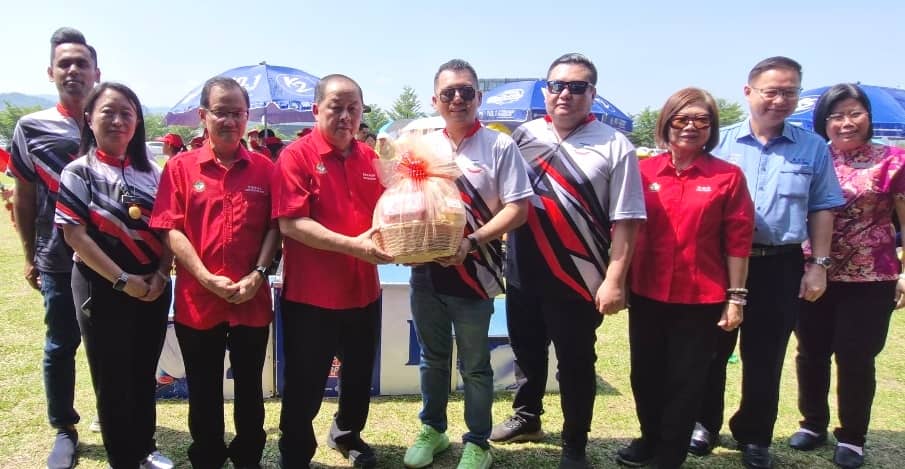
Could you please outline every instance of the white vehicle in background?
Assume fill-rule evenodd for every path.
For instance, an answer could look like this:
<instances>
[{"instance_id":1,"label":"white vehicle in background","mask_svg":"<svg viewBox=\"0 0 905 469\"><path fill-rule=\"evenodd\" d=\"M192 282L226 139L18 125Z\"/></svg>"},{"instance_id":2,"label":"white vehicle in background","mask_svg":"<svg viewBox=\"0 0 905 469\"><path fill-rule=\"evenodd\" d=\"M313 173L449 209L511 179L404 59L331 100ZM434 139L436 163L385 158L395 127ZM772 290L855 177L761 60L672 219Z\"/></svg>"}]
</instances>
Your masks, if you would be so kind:
<instances>
[{"instance_id":1,"label":"white vehicle in background","mask_svg":"<svg viewBox=\"0 0 905 469\"><path fill-rule=\"evenodd\" d=\"M164 143L156 141L146 142L149 154L154 158L161 157L163 154L163 149Z\"/></svg>"}]
</instances>

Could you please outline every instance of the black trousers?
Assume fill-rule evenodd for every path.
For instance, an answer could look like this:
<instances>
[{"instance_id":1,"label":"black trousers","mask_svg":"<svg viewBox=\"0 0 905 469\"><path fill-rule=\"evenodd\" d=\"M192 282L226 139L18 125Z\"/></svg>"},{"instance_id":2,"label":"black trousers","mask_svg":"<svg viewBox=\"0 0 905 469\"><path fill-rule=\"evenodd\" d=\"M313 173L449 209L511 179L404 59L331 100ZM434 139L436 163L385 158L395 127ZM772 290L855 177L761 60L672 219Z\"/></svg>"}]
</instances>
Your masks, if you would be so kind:
<instances>
[{"instance_id":1,"label":"black trousers","mask_svg":"<svg viewBox=\"0 0 905 469\"><path fill-rule=\"evenodd\" d=\"M193 440L188 450L188 456L195 469L221 468L228 457L236 466L259 464L266 440L266 434L263 428L265 415L263 398L262 375L269 332L269 327L230 326L227 322L206 330L199 330L177 323L175 329L185 365L189 392L189 428ZM234 381L234 406L235 436L227 448L224 442L224 405L223 394L224 354L228 350Z\"/></svg>"},{"instance_id":2,"label":"black trousers","mask_svg":"<svg viewBox=\"0 0 905 469\"><path fill-rule=\"evenodd\" d=\"M513 402L515 412L528 419L537 419L543 413L542 400L546 386L548 366L548 348L552 340L558 362L558 374L562 408L564 419L562 437L564 446L581 449L585 448L593 414L593 409L597 386L595 365L597 357L595 351L596 331L604 318L596 309L593 303L579 300L562 300L547 298L536 292L526 291L510 285L506 297L507 320L511 346L518 366L524 374L526 380L516 392Z\"/></svg>"},{"instance_id":3,"label":"black trousers","mask_svg":"<svg viewBox=\"0 0 905 469\"><path fill-rule=\"evenodd\" d=\"M111 283L83 264L77 263L72 271L72 290L97 402L98 417L102 423L102 438L110 466L116 469L123 468L134 469L156 448L154 438L156 427L156 370L166 332L166 324L171 295L169 287L155 302L144 302L112 289Z\"/></svg>"},{"instance_id":4,"label":"black trousers","mask_svg":"<svg viewBox=\"0 0 905 469\"><path fill-rule=\"evenodd\" d=\"M701 394L707 369L700 364L709 361L715 349L717 336L721 329L717 326L724 304L697 305L664 303L633 294L629 311L629 333L631 356L631 381L642 437L656 447L657 468L679 468L686 459L688 444L694 428L696 412L701 402Z\"/></svg>"},{"instance_id":5,"label":"black trousers","mask_svg":"<svg viewBox=\"0 0 905 469\"><path fill-rule=\"evenodd\" d=\"M747 285L749 291L742 324L738 333L718 333L717 348L708 370L700 413L698 419L710 432L717 434L721 428L724 405L725 378L727 362L735 346L736 334L740 335L740 351L742 362L742 395L739 409L730 420L729 425L734 438L741 444L771 445L778 410L779 392L783 364L788 342L797 319L801 302L798 297L804 262L800 251L775 255L750 258Z\"/></svg>"},{"instance_id":6,"label":"black trousers","mask_svg":"<svg viewBox=\"0 0 905 469\"><path fill-rule=\"evenodd\" d=\"M820 433L828 429L830 415L827 400L830 384L830 358L835 354L837 373L837 397L840 426L833 431L837 441L860 446L864 445L870 419L872 403L876 388L875 371L875 358L884 348L894 304L895 281L860 283L830 282L825 295L813 303L804 302L796 329L798 352L796 359L799 391L798 406L803 417L801 427Z\"/></svg>"},{"instance_id":7,"label":"black trousers","mask_svg":"<svg viewBox=\"0 0 905 469\"><path fill-rule=\"evenodd\" d=\"M333 432L337 442L355 441L364 427L368 416L373 368L380 336L381 303L379 299L365 307L345 310L331 310L281 299L284 342L285 377L280 423L281 437L279 443L282 465L287 468L307 467L317 448L317 444L312 422L320 410L326 382L334 356L342 360L338 411L335 416L335 425L340 432Z\"/></svg>"}]
</instances>

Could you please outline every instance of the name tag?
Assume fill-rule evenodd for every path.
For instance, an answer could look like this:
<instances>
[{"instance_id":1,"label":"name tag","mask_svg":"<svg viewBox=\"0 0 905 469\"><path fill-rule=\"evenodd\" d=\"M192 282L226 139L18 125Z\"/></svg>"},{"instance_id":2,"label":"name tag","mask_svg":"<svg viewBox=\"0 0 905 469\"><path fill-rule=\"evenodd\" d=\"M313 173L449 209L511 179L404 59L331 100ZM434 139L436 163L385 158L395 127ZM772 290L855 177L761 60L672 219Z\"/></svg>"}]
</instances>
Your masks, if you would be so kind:
<instances>
[{"instance_id":1,"label":"name tag","mask_svg":"<svg viewBox=\"0 0 905 469\"><path fill-rule=\"evenodd\" d=\"M711 186L697 186L696 189L697 192L711 192L712 190Z\"/></svg>"}]
</instances>

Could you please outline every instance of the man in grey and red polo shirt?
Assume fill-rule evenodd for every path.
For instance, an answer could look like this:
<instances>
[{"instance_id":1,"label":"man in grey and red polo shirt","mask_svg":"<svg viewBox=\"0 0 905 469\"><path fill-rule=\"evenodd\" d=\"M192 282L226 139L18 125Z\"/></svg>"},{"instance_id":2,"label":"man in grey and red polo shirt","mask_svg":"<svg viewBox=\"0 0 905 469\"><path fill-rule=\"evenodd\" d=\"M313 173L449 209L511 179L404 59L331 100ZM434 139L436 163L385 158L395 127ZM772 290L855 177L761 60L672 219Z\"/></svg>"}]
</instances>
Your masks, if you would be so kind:
<instances>
[{"instance_id":1,"label":"man in grey and red polo shirt","mask_svg":"<svg viewBox=\"0 0 905 469\"><path fill-rule=\"evenodd\" d=\"M370 237L373 210L383 190L373 165L378 156L368 146L354 138L361 119L363 104L361 89L355 81L343 75L330 75L321 79L315 90L314 114L317 124L313 132L291 144L283 150L273 177L273 217L279 220L280 230L284 236L284 283L281 311L284 328L285 383L282 402L280 452L284 468L308 467L317 445L312 423L320 408L326 381L334 355L342 359L342 373L339 406L327 442L351 460L356 467L375 467L377 459L374 451L359 437L367 418L373 367L380 330L380 289L376 265L393 259L375 246Z\"/></svg>"},{"instance_id":2,"label":"man in grey and red polo shirt","mask_svg":"<svg viewBox=\"0 0 905 469\"><path fill-rule=\"evenodd\" d=\"M177 273L174 297L176 332L185 364L189 390L189 427L193 441L187 453L194 467L222 467L229 457L236 468L255 468L259 466L265 442L262 376L272 314L270 294L266 274L279 243L279 232L268 214L271 202L270 180L274 166L266 156L246 150L240 143L248 118L249 98L244 88L231 78L216 77L207 81L202 90L200 117L210 137L201 147L179 155L169 161L162 175L150 224L154 228L166 231L164 239L177 258ZM227 448L224 442L223 392L224 352L228 349L235 385L235 417L236 435Z\"/></svg>"}]
</instances>

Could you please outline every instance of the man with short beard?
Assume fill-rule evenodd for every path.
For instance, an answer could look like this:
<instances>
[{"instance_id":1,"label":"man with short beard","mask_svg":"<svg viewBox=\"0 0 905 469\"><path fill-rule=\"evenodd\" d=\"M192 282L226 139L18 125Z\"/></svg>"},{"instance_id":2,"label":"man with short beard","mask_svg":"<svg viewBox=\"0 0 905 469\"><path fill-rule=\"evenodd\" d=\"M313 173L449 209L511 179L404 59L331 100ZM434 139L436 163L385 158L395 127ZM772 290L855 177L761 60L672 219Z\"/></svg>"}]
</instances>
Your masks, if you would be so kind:
<instances>
[{"instance_id":1,"label":"man with short beard","mask_svg":"<svg viewBox=\"0 0 905 469\"><path fill-rule=\"evenodd\" d=\"M51 62L46 73L58 90L59 102L55 107L22 117L15 128L12 140L10 168L16 179L14 210L17 222L16 226L25 254L24 278L31 287L41 292L44 299L46 328L43 367L49 422L58 431L47 462L49 468L69 468L75 466L78 435L75 426L81 418L74 408L75 354L81 340L70 283L73 253L54 224L54 215L59 186L60 174L64 166L78 156L80 129L84 122L84 101L100 77L96 53L78 30L64 27L55 31L51 38Z\"/></svg>"}]
</instances>

